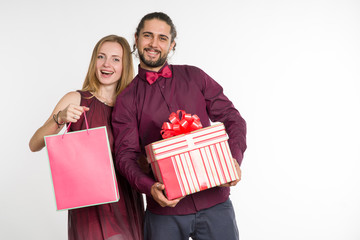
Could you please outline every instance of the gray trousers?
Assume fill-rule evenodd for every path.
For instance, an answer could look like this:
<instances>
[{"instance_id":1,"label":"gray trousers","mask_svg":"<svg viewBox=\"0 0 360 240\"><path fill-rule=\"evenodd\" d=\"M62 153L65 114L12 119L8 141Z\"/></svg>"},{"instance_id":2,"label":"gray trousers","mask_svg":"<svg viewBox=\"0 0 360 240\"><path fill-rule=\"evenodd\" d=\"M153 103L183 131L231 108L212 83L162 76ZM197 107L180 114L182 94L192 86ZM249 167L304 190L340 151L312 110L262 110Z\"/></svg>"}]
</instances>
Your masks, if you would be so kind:
<instances>
[{"instance_id":1,"label":"gray trousers","mask_svg":"<svg viewBox=\"0 0 360 240\"><path fill-rule=\"evenodd\" d=\"M218 204L210 208L202 210L194 214L184 215L160 215L154 214L149 211L146 211L144 229L144 240L189 240L189 236L194 240L239 240L239 235L234 212L233 206L229 198L225 203Z\"/></svg>"}]
</instances>

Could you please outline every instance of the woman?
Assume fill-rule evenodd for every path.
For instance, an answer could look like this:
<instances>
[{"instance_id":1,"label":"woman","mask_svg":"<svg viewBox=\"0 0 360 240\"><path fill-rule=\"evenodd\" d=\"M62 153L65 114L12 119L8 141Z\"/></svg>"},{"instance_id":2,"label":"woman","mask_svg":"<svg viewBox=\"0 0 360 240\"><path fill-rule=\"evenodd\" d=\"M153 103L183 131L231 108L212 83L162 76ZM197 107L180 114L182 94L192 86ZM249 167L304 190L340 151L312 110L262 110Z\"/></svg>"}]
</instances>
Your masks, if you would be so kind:
<instances>
[{"instance_id":1,"label":"woman","mask_svg":"<svg viewBox=\"0 0 360 240\"><path fill-rule=\"evenodd\" d=\"M131 81L134 75L132 59L130 47L126 39L114 35L110 35L103 38L97 43L93 51L89 69L81 91L69 92L59 101L51 115L44 125L37 130L31 139L29 145L31 151L40 151L45 145L44 140L44 136L59 133L66 123L72 123L69 131L75 131L87 128L82 113L86 111L87 120L91 128L102 126L107 126L111 149L113 149L113 139L111 123L111 115L116 97ZM95 206L69 210L68 215L68 236L69 240L121 240L142 239L143 213L144 213L142 196L130 187L127 181L117 173L117 178L120 196L119 202Z\"/></svg>"}]
</instances>

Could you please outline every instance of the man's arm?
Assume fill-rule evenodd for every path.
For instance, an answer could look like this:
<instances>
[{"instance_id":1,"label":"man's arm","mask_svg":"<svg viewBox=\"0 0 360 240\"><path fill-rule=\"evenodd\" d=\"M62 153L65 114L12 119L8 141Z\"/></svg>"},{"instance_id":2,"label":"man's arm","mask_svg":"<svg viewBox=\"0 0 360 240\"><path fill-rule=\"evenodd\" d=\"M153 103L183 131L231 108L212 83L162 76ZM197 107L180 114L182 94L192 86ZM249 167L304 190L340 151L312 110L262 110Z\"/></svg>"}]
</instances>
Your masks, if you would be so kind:
<instances>
[{"instance_id":1,"label":"man's arm","mask_svg":"<svg viewBox=\"0 0 360 240\"><path fill-rule=\"evenodd\" d=\"M209 117L212 122L221 122L225 124L226 131L229 136L229 144L233 157L236 159L240 167L243 157L243 155L247 147L246 144L246 123L245 121L229 99L224 95L222 87L213 79L201 70L202 79L200 88L201 88L206 101L206 105Z\"/></svg>"},{"instance_id":2,"label":"man's arm","mask_svg":"<svg viewBox=\"0 0 360 240\"><path fill-rule=\"evenodd\" d=\"M140 156L141 151L139 141L139 132L138 134L136 107L133 100L129 94L125 95L121 94L118 97L112 113L112 123L114 139L115 165L118 170L136 190L149 196L151 196L151 186L156 182L151 177L142 171L137 161Z\"/></svg>"},{"instance_id":3,"label":"man's arm","mask_svg":"<svg viewBox=\"0 0 360 240\"><path fill-rule=\"evenodd\" d=\"M136 106L130 92L125 92L117 97L112 116L112 123L114 138L115 164L121 175L122 175L127 179L131 186L135 188L138 192L144 193L148 196L153 198L161 207L175 207L182 198L168 200L164 194L163 190L166 189L164 185L154 180L150 175L146 174L138 162L138 160L144 161L143 156L141 156L141 147L139 141L139 135L137 118ZM124 91L130 91L128 89Z\"/></svg>"},{"instance_id":4,"label":"man's arm","mask_svg":"<svg viewBox=\"0 0 360 240\"><path fill-rule=\"evenodd\" d=\"M144 193L148 196L153 197L156 202L161 206L175 207L182 198L171 200L167 199L163 192L164 188L163 184L157 182L142 170L137 160L143 156L140 156L141 151L139 141L139 136L136 115L137 117L135 104L127 97L120 95L117 99L112 116L112 122L114 139L115 161L116 166L119 171L137 191Z\"/></svg>"}]
</instances>

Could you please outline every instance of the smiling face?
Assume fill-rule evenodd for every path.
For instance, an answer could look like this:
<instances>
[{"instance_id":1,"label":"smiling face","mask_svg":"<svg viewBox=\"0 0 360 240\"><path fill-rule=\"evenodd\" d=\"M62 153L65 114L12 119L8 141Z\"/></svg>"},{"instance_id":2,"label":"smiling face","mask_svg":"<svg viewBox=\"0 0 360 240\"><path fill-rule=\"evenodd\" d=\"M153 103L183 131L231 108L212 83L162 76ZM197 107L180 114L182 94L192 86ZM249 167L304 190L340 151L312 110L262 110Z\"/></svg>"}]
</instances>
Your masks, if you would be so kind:
<instances>
[{"instance_id":1,"label":"smiling face","mask_svg":"<svg viewBox=\"0 0 360 240\"><path fill-rule=\"evenodd\" d=\"M123 48L119 43L115 42L104 42L100 48L97 56L96 65L96 76L102 85L112 85L116 86L121 76L123 63L122 64L123 54Z\"/></svg>"},{"instance_id":2,"label":"smiling face","mask_svg":"<svg viewBox=\"0 0 360 240\"><path fill-rule=\"evenodd\" d=\"M166 22L161 20L154 19L144 21L144 26L141 30L139 35L135 35L136 45L140 59L140 66L145 69L157 72L163 66L167 59L169 53L175 45L175 41L172 41L170 32L171 28Z\"/></svg>"}]
</instances>

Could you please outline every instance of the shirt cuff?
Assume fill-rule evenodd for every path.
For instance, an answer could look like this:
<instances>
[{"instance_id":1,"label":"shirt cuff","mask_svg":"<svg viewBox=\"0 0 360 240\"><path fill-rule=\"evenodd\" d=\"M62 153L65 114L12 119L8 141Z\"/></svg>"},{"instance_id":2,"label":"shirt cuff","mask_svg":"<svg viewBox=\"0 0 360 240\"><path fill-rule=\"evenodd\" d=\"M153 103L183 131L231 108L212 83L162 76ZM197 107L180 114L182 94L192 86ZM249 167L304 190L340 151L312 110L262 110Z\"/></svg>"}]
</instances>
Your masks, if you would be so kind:
<instances>
[{"instance_id":1,"label":"shirt cuff","mask_svg":"<svg viewBox=\"0 0 360 240\"><path fill-rule=\"evenodd\" d=\"M142 193L146 194L147 196L152 197L151 192L151 188L155 182L155 180L149 177L143 177L142 179L141 177L141 181L137 186L138 190Z\"/></svg>"},{"instance_id":2,"label":"shirt cuff","mask_svg":"<svg viewBox=\"0 0 360 240\"><path fill-rule=\"evenodd\" d=\"M236 159L239 164L240 167L243 159L243 155L241 150L239 149L241 148L237 148L233 150L232 151L232 157Z\"/></svg>"}]
</instances>

